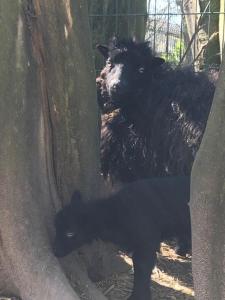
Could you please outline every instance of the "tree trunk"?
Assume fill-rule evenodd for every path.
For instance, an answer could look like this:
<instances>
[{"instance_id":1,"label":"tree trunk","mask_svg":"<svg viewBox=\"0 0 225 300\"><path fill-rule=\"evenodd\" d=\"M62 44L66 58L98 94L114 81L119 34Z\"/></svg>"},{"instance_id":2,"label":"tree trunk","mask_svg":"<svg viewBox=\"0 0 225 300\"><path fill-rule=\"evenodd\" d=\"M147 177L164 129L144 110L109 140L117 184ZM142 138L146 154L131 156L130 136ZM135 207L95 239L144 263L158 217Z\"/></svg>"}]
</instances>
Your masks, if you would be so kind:
<instances>
[{"instance_id":1,"label":"tree trunk","mask_svg":"<svg viewBox=\"0 0 225 300\"><path fill-rule=\"evenodd\" d=\"M193 61L195 62L195 66L197 70L202 69L209 66L216 65L220 65L219 46L219 34L218 36L219 28L219 15L211 13L212 14L207 14L204 12L218 12L220 9L220 0L210 0L212 1L204 0L201 1L197 0L183 0L183 11L186 15L185 14L185 18L189 40L192 41L191 46Z\"/></svg>"},{"instance_id":2,"label":"tree trunk","mask_svg":"<svg viewBox=\"0 0 225 300\"><path fill-rule=\"evenodd\" d=\"M219 34L220 50L220 57L222 60L223 49L224 51L225 34L225 18L224 14L225 10L225 0L220 0L220 9L219 26Z\"/></svg>"},{"instance_id":3,"label":"tree trunk","mask_svg":"<svg viewBox=\"0 0 225 300\"><path fill-rule=\"evenodd\" d=\"M199 32L199 36L198 36L201 47L205 47L205 51L203 51L202 56L202 65L205 66L219 66L220 62L220 57L219 52L220 54L219 37L219 17L221 17L217 14L209 14L211 15L206 15L202 17L201 23L203 26L202 30ZM220 0L210 0L210 5L208 0L203 0L205 1L200 1L200 8L202 13L203 13L207 5L209 4L209 9L207 9L211 12L219 12L220 10Z\"/></svg>"},{"instance_id":4,"label":"tree trunk","mask_svg":"<svg viewBox=\"0 0 225 300\"><path fill-rule=\"evenodd\" d=\"M16 294L24 300L74 300L79 298L70 285L51 249L51 244L53 237L53 219L56 211L69 196L75 188L79 188L87 199L99 190L99 161L98 156L99 138L97 104L95 94L95 78L90 44L86 1L78 0L16 0L12 1L2 0L0 4L0 124L0 200L0 288L2 292ZM72 256L65 260L68 276L72 274L81 281L91 299L105 299L91 283L81 265L71 261Z\"/></svg>"},{"instance_id":5,"label":"tree trunk","mask_svg":"<svg viewBox=\"0 0 225 300\"><path fill-rule=\"evenodd\" d=\"M185 15L185 19L187 31L189 37L189 41L191 41L196 32L199 15L196 15L197 12L200 12L199 2L195 0L185 0L181 3L183 4L182 11ZM199 44L197 39L195 38L191 46L192 59L194 59L196 56L199 50Z\"/></svg>"},{"instance_id":6,"label":"tree trunk","mask_svg":"<svg viewBox=\"0 0 225 300\"><path fill-rule=\"evenodd\" d=\"M212 107L203 139L195 161L193 166L191 188L191 210L192 228L193 250L193 265L194 287L197 300L221 300L225 299L225 208L225 171L224 167L225 155L225 92L224 88L225 84L225 57L223 54L223 61L216 90Z\"/></svg>"}]
</instances>

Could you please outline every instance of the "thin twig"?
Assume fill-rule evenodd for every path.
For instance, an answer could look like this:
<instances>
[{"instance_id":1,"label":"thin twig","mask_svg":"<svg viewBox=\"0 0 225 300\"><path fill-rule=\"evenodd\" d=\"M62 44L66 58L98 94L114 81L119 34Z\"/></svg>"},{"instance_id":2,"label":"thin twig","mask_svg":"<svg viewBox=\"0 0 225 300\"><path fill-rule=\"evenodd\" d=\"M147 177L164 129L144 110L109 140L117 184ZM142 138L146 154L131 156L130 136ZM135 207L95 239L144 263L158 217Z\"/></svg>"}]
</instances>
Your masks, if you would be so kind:
<instances>
[{"instance_id":1,"label":"thin twig","mask_svg":"<svg viewBox=\"0 0 225 300\"><path fill-rule=\"evenodd\" d=\"M193 66L194 64L198 59L202 53L208 45L215 37L217 34L218 36L218 32L214 32L210 37L205 45L202 46L201 49L198 54L195 58L192 63Z\"/></svg>"},{"instance_id":2,"label":"thin twig","mask_svg":"<svg viewBox=\"0 0 225 300\"><path fill-rule=\"evenodd\" d=\"M116 287L115 286L114 284L112 285L102 294L106 295L112 290ZM1 300L1 299L0 298L0 300Z\"/></svg>"},{"instance_id":3,"label":"thin twig","mask_svg":"<svg viewBox=\"0 0 225 300\"><path fill-rule=\"evenodd\" d=\"M204 26L204 25L197 27L196 30L192 36L192 37L189 43L188 44L188 45L182 57L181 58L179 63L178 66L180 66L183 62L187 54L191 47L194 40L196 36L199 32Z\"/></svg>"}]
</instances>

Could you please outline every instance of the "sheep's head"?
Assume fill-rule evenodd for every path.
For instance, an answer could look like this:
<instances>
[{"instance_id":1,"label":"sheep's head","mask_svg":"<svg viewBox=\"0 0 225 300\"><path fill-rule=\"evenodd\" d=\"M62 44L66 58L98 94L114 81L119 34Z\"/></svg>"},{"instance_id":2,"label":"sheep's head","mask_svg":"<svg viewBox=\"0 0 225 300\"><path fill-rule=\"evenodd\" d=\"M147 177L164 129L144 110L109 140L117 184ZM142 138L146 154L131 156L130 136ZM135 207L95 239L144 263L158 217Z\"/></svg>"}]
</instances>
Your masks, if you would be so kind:
<instances>
[{"instance_id":1,"label":"sheep's head","mask_svg":"<svg viewBox=\"0 0 225 300\"><path fill-rule=\"evenodd\" d=\"M119 41L115 38L110 42L109 46L98 45L97 48L106 60L106 64L101 72L99 77L96 79L99 105L103 112L110 112L118 108L122 108L129 104L133 100L135 101L142 96L144 92L151 82L151 76L164 61L162 58L156 57L152 54L152 51L147 42L139 43L133 40L125 40Z\"/></svg>"}]
</instances>

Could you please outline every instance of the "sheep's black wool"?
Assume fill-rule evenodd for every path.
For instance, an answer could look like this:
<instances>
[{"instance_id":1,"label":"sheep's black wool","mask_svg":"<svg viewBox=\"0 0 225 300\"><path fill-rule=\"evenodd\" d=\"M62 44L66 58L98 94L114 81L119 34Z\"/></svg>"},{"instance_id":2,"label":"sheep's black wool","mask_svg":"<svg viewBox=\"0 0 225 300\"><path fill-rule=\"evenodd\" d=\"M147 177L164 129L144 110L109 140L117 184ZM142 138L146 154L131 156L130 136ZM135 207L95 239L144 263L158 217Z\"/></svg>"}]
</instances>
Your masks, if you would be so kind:
<instances>
[{"instance_id":1,"label":"sheep's black wool","mask_svg":"<svg viewBox=\"0 0 225 300\"><path fill-rule=\"evenodd\" d=\"M75 192L69 205L65 207L57 214L55 222L56 230L56 235L54 251L57 256L64 256L83 245L88 243L98 238L116 244L122 250L132 253L132 257L134 266L134 285L132 294L129 299L136 300L151 300L151 295L149 287L150 283L149 279L155 264L156 256L156 252L159 248L161 241L176 238L181 248L184 252L191 246L191 237L190 214L188 205L190 194L190 181L188 177L166 177L141 180L127 184L121 190L106 198L99 199L86 203L83 202L79 193Z\"/></svg>"},{"instance_id":2,"label":"sheep's black wool","mask_svg":"<svg viewBox=\"0 0 225 300\"><path fill-rule=\"evenodd\" d=\"M191 68L180 68L174 69L161 58L156 57L147 43L140 43L130 40L119 41L114 38L108 47L99 45L98 49L105 56L106 64L97 80L98 102L102 111L101 150L101 162L103 175L115 181L127 182L147 177L175 175L185 175L189 174L203 135L213 98L215 87L204 72L195 73Z\"/></svg>"}]
</instances>

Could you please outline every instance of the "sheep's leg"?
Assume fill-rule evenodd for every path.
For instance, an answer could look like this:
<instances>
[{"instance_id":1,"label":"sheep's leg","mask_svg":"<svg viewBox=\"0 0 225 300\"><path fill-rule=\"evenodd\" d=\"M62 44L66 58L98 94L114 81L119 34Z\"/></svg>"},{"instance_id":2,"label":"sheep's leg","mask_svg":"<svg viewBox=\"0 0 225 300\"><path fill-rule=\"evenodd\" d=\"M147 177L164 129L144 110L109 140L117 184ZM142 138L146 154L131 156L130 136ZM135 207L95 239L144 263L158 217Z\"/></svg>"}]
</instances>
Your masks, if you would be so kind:
<instances>
[{"instance_id":1,"label":"sheep's leg","mask_svg":"<svg viewBox=\"0 0 225 300\"><path fill-rule=\"evenodd\" d=\"M146 247L145 249L136 251L133 256L134 274L134 283L132 295L127 299L131 300L150 300L151 298L150 285L150 277L155 264L156 258L156 253L157 247L151 245L151 247Z\"/></svg>"}]
</instances>

